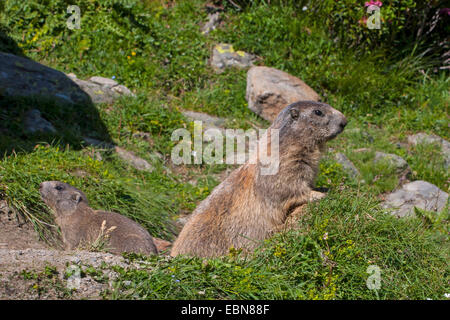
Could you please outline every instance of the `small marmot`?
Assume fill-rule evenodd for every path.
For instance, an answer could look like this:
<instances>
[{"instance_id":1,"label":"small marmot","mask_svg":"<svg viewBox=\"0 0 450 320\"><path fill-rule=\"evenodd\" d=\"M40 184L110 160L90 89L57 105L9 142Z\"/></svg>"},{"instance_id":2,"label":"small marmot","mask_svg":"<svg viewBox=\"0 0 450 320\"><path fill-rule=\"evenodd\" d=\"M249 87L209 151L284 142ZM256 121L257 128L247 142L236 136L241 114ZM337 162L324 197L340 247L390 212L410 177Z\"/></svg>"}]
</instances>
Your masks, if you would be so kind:
<instances>
[{"instance_id":1,"label":"small marmot","mask_svg":"<svg viewBox=\"0 0 450 320\"><path fill-rule=\"evenodd\" d=\"M317 174L319 161L326 142L334 138L342 132L347 123L345 116L327 104L309 101L299 101L284 108L266 132L269 137L273 129L278 129L279 141L279 154L278 173L261 175L261 163L258 158L253 164L248 161L229 175L196 209L180 233L174 244L171 252L172 256L183 254L205 257L219 256L227 254L230 248L241 248L247 251L255 249L266 238L282 227L288 217L309 201L322 198L324 194L313 190L314 181ZM262 142L269 141L267 137L259 140L261 149Z\"/></svg>"},{"instance_id":2,"label":"small marmot","mask_svg":"<svg viewBox=\"0 0 450 320\"><path fill-rule=\"evenodd\" d=\"M42 199L55 213L56 217L55 221L61 230L66 250L72 250L84 245L88 245L93 243L101 236L106 243L105 250L115 254L120 254L124 252L129 252L147 254L157 254L157 249L150 234L141 226L130 219L117 213L94 210L89 207L87 198L83 192L68 184L57 181L47 181L40 184L40 192Z\"/></svg>"}]
</instances>

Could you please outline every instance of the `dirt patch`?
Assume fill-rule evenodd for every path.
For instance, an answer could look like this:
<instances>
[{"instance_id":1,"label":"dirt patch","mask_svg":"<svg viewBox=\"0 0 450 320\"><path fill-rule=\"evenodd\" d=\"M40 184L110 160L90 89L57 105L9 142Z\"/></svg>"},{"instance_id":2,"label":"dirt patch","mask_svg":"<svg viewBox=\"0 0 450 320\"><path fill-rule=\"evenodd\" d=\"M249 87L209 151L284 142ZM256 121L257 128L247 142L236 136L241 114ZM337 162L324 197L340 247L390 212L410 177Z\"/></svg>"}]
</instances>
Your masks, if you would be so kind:
<instances>
[{"instance_id":1,"label":"dirt patch","mask_svg":"<svg viewBox=\"0 0 450 320\"><path fill-rule=\"evenodd\" d=\"M0 249L13 249L17 250L30 248L37 249L45 249L50 247L41 240L31 224L23 221L23 219L7 206L5 200L0 200Z\"/></svg>"},{"instance_id":2,"label":"dirt patch","mask_svg":"<svg viewBox=\"0 0 450 320\"><path fill-rule=\"evenodd\" d=\"M123 257L106 253L81 251L66 252L52 248L39 238L31 223L25 223L23 218L8 207L6 201L0 199L0 300L35 299L101 299L101 293L110 288L114 279L118 275L111 269L115 264L126 268L128 264Z\"/></svg>"},{"instance_id":3,"label":"dirt patch","mask_svg":"<svg viewBox=\"0 0 450 320\"><path fill-rule=\"evenodd\" d=\"M33 249L20 250L0 249L0 300L35 299L101 299L104 291L112 288L112 283L117 276L116 272L111 269L115 265L126 268L131 265L125 258L107 253L79 251L67 252L55 250Z\"/></svg>"}]
</instances>

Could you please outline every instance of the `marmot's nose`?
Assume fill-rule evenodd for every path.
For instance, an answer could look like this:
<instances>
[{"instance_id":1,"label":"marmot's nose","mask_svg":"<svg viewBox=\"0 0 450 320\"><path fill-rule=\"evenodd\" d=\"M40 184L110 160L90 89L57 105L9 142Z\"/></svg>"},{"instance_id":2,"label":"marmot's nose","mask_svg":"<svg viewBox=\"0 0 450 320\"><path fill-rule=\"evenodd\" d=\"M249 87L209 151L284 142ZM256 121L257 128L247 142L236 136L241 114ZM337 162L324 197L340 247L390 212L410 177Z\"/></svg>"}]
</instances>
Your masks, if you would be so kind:
<instances>
[{"instance_id":1,"label":"marmot's nose","mask_svg":"<svg viewBox=\"0 0 450 320\"><path fill-rule=\"evenodd\" d=\"M39 187L40 191L43 187L43 183L40 183Z\"/></svg>"}]
</instances>

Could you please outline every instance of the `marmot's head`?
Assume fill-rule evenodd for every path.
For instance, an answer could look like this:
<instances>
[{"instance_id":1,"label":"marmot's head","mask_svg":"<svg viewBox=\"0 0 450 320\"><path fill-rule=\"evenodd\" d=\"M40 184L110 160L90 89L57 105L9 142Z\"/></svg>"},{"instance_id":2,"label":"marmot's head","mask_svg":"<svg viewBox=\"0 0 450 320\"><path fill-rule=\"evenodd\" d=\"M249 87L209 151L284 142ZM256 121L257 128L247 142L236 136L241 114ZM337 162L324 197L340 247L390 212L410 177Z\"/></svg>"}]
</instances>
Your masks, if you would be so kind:
<instances>
[{"instance_id":1,"label":"marmot's head","mask_svg":"<svg viewBox=\"0 0 450 320\"><path fill-rule=\"evenodd\" d=\"M342 132L347 123L345 116L340 112L327 104L313 101L299 101L288 106L280 112L272 127L280 129L280 141L291 143L299 141L303 144L314 145L321 144L334 138Z\"/></svg>"},{"instance_id":2,"label":"marmot's head","mask_svg":"<svg viewBox=\"0 0 450 320\"><path fill-rule=\"evenodd\" d=\"M40 192L42 199L50 208L54 210L57 215L63 215L70 214L75 211L78 205L83 202L87 205L88 201L86 195L82 192L74 187L68 184L62 182L56 181L47 181L40 184Z\"/></svg>"}]
</instances>

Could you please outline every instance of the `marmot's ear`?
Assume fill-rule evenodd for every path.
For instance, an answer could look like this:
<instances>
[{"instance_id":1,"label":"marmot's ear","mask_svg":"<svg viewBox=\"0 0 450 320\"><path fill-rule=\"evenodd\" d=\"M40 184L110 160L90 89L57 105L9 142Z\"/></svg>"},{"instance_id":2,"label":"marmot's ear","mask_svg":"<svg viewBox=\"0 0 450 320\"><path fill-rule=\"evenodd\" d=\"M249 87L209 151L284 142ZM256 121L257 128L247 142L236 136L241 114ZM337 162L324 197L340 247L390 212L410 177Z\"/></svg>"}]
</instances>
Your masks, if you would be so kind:
<instances>
[{"instance_id":1,"label":"marmot's ear","mask_svg":"<svg viewBox=\"0 0 450 320\"><path fill-rule=\"evenodd\" d=\"M80 193L76 192L73 195L72 193L71 199L76 202L76 204L80 203L82 201L82 197Z\"/></svg>"},{"instance_id":2,"label":"marmot's ear","mask_svg":"<svg viewBox=\"0 0 450 320\"><path fill-rule=\"evenodd\" d=\"M293 119L298 119L299 115L299 111L297 109L293 108L291 109L290 110L290 114Z\"/></svg>"}]
</instances>

